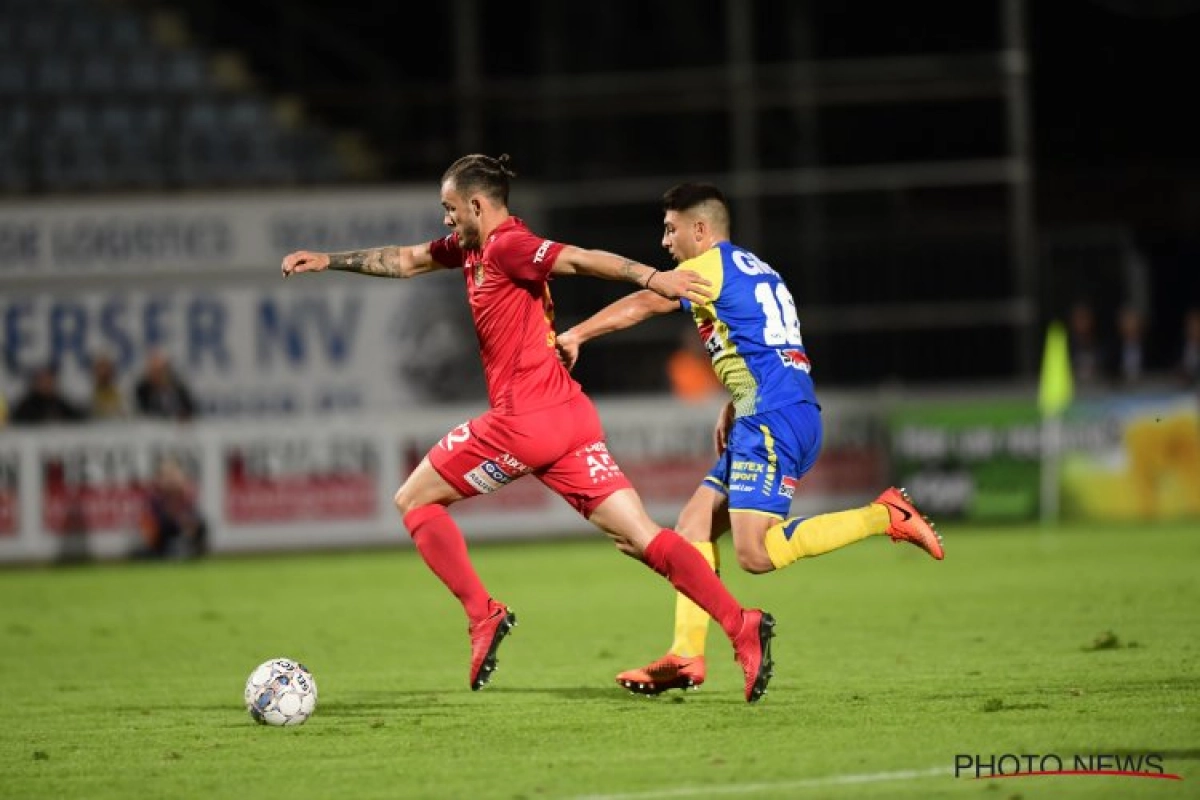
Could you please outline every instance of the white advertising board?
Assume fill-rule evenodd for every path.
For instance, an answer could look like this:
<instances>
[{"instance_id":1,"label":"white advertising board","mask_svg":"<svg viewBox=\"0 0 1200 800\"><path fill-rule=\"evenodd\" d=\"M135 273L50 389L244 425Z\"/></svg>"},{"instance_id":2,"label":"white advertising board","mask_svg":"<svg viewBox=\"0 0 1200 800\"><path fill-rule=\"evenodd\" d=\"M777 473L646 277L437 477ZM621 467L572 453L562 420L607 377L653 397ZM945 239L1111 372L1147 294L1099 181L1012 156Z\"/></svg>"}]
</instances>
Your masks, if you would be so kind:
<instances>
[{"instance_id":1,"label":"white advertising board","mask_svg":"<svg viewBox=\"0 0 1200 800\"><path fill-rule=\"evenodd\" d=\"M285 253L298 249L338 251L377 245L415 243L443 234L442 215L435 183L425 187L390 187L371 189L173 195L134 198L116 197L72 201L60 199L0 204L0 283L22 279L63 280L229 271L253 272L279 263Z\"/></svg>"},{"instance_id":2,"label":"white advertising board","mask_svg":"<svg viewBox=\"0 0 1200 800\"><path fill-rule=\"evenodd\" d=\"M35 368L49 362L58 365L60 389L74 402L86 405L91 386L89 363L96 354L105 352L115 360L122 390L129 400L148 353L161 348L196 397L202 416L258 416L331 412L382 413L417 403L450 401L484 396L477 347L459 272L449 271L406 281L329 274L211 286L181 282L144 288L118 284L77 291L6 291L0 297L0 391L15 405Z\"/></svg>"},{"instance_id":3,"label":"white advertising board","mask_svg":"<svg viewBox=\"0 0 1200 800\"><path fill-rule=\"evenodd\" d=\"M323 418L250 422L199 421L192 424L118 424L3 432L0 436L0 561L48 561L75 557L113 558L128 555L138 541L145 491L162 457L175 458L194 481L200 509L208 521L214 553L409 544L391 497L424 455L448 430L484 410L482 402L332 423ZM653 517L668 526L712 464L711 431L716 409L681 404L668 397L598 402L613 455L639 491ZM451 511L470 540L599 534L564 502L528 476L495 493L456 504ZM797 513L814 513L868 500L882 488L886 470L883 444L870 445L834 434L814 472L800 484L793 506ZM831 432L847 424L834 419Z\"/></svg>"}]
</instances>

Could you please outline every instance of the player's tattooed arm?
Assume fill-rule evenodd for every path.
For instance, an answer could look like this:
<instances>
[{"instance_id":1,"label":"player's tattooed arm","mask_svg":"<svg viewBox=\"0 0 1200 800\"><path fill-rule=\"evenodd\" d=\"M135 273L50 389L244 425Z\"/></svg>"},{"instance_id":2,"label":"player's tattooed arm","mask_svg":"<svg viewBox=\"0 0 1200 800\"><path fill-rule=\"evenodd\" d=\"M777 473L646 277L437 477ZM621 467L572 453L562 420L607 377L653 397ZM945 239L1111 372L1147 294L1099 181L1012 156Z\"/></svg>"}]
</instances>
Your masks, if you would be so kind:
<instances>
[{"instance_id":1,"label":"player's tattooed arm","mask_svg":"<svg viewBox=\"0 0 1200 800\"><path fill-rule=\"evenodd\" d=\"M286 277L299 273L332 270L351 272L375 277L406 278L439 269L440 265L433 259L429 243L415 246L393 246L338 253L323 253L308 251L297 251L285 257L282 264L282 274Z\"/></svg>"},{"instance_id":2,"label":"player's tattooed arm","mask_svg":"<svg viewBox=\"0 0 1200 800\"><path fill-rule=\"evenodd\" d=\"M329 254L330 262L328 268L332 270L352 272L371 276L395 278L404 276L401 271L402 264L399 247L383 247L370 249Z\"/></svg>"}]
</instances>

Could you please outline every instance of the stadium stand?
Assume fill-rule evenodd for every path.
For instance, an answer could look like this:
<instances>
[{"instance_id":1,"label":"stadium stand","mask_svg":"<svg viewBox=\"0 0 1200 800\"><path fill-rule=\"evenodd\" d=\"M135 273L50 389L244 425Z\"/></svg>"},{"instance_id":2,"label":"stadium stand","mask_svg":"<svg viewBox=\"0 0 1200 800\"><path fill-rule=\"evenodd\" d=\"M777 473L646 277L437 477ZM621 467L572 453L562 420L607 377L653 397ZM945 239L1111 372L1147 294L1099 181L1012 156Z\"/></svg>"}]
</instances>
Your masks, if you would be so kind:
<instances>
[{"instance_id":1,"label":"stadium stand","mask_svg":"<svg viewBox=\"0 0 1200 800\"><path fill-rule=\"evenodd\" d=\"M336 134L295 113L294 101L262 92L235 57L195 47L179 15L90 0L0 0L0 192L12 194L202 188L333 183L357 177L354 164L341 157Z\"/></svg>"}]
</instances>

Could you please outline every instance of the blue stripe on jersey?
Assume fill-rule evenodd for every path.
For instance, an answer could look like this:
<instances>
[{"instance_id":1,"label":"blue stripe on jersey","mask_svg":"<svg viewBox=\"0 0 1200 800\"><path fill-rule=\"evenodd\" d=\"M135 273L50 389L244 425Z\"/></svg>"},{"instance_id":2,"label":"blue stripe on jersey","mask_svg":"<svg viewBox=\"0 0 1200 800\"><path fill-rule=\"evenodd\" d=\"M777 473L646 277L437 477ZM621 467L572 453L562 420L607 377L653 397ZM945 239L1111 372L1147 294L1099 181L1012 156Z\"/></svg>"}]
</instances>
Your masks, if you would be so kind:
<instances>
[{"instance_id":1,"label":"blue stripe on jersey","mask_svg":"<svg viewBox=\"0 0 1200 800\"><path fill-rule=\"evenodd\" d=\"M704 254L681 264L679 268L694 269L702 275L709 271L716 297L700 305L681 299L681 307L691 312L713 360L715 371L732 395L737 416L743 416L778 409L800 402L817 403L810 373L810 363L803 344L794 299L778 273L750 252L729 242L722 242ZM719 266L713 257L715 249L719 255ZM712 269L720 269L720 275L711 275Z\"/></svg>"}]
</instances>

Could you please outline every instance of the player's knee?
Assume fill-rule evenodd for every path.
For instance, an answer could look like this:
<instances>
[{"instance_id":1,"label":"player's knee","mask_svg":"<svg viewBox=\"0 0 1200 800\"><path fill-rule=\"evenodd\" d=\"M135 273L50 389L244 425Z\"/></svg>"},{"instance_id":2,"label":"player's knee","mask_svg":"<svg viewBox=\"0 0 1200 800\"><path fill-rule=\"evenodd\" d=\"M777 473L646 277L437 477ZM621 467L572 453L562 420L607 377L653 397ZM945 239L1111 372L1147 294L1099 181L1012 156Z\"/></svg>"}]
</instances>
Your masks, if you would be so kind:
<instances>
[{"instance_id":1,"label":"player's knee","mask_svg":"<svg viewBox=\"0 0 1200 800\"><path fill-rule=\"evenodd\" d=\"M774 570L774 565L771 561L764 547L737 547L736 552L739 565L744 571L753 574L763 574Z\"/></svg>"},{"instance_id":2,"label":"player's knee","mask_svg":"<svg viewBox=\"0 0 1200 800\"><path fill-rule=\"evenodd\" d=\"M402 517L417 507L414 496L403 487L397 490L393 497L393 502Z\"/></svg>"}]
</instances>

